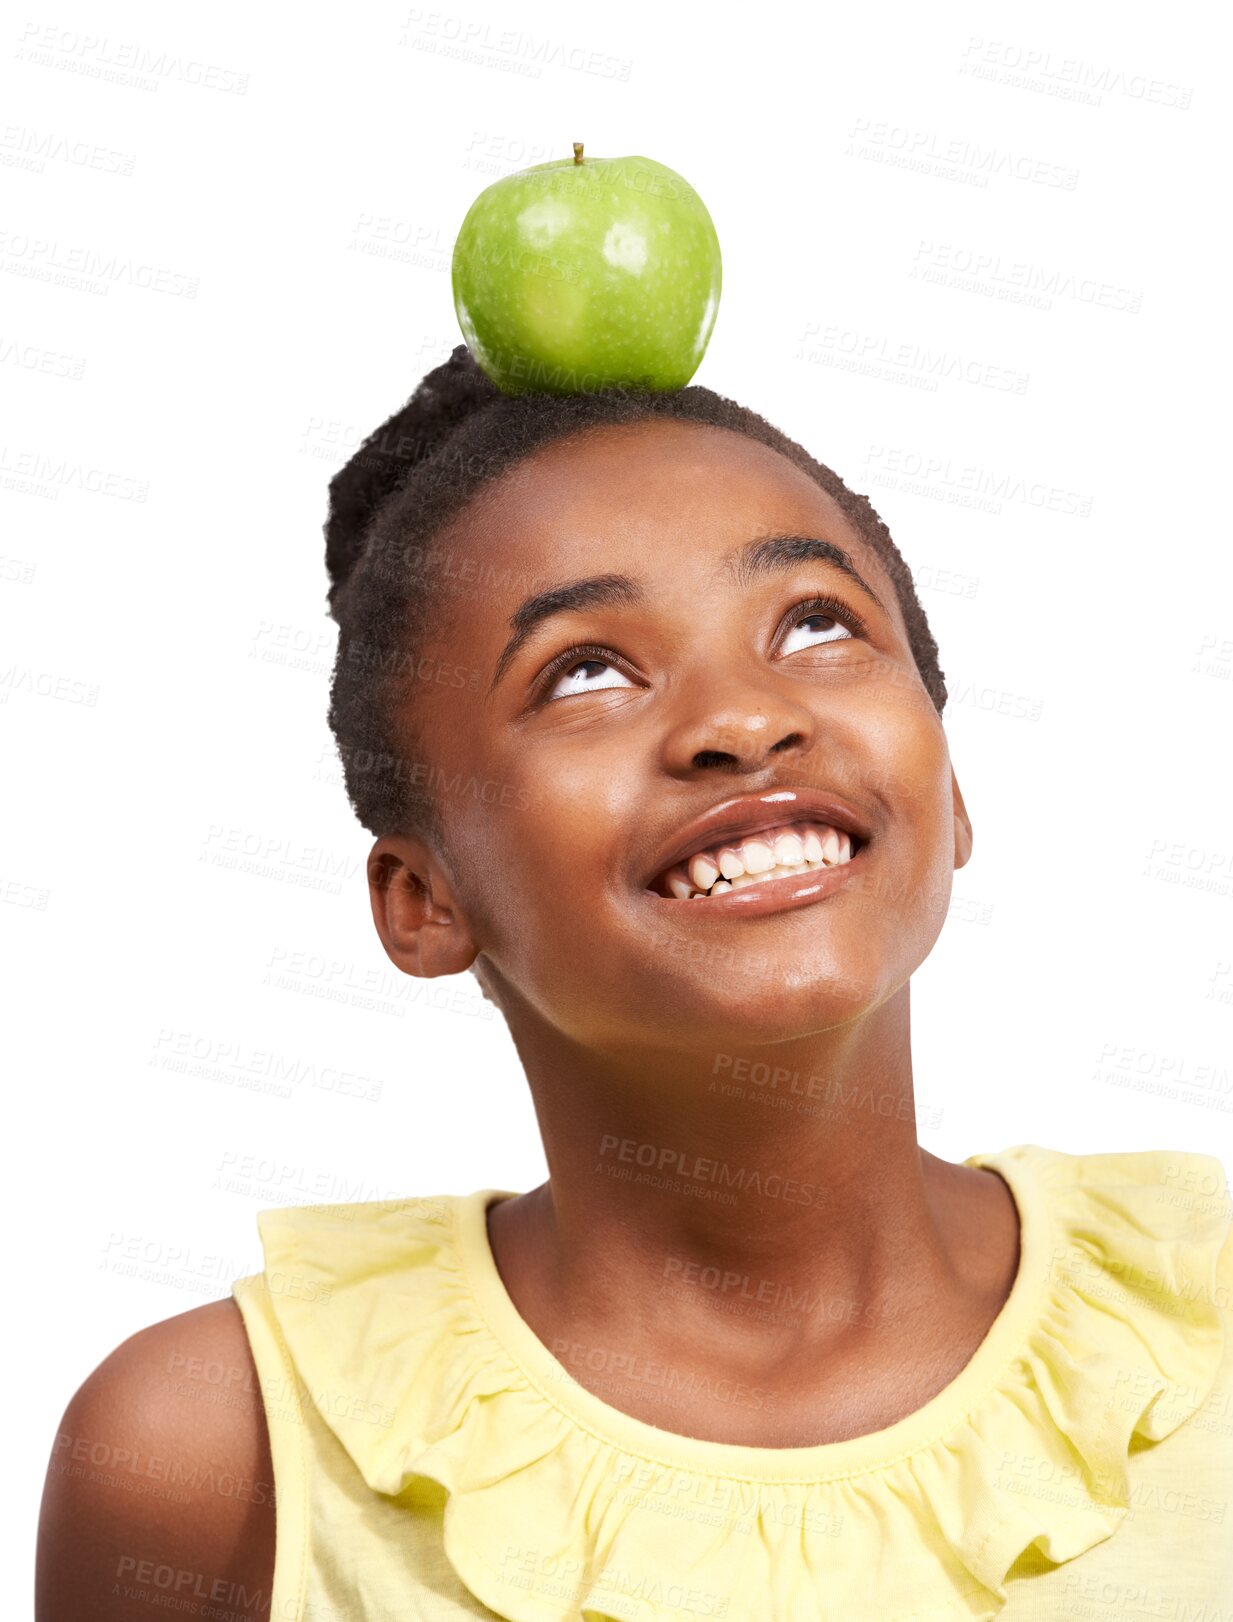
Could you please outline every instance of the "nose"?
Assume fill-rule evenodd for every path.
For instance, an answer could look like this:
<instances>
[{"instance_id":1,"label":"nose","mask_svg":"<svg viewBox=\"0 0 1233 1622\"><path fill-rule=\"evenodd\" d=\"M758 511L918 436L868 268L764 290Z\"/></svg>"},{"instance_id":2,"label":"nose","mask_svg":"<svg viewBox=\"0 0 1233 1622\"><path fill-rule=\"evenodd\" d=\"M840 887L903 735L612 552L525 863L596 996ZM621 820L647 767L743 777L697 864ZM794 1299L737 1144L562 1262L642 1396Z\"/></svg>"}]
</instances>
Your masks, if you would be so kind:
<instances>
[{"instance_id":1,"label":"nose","mask_svg":"<svg viewBox=\"0 0 1233 1622\"><path fill-rule=\"evenodd\" d=\"M697 680L678 695L678 720L669 728L662 745L662 764L673 775L689 775L708 768L752 775L785 755L801 755L813 748L816 720L810 710L769 681L753 682L732 676L720 677L712 670L699 672Z\"/></svg>"}]
</instances>

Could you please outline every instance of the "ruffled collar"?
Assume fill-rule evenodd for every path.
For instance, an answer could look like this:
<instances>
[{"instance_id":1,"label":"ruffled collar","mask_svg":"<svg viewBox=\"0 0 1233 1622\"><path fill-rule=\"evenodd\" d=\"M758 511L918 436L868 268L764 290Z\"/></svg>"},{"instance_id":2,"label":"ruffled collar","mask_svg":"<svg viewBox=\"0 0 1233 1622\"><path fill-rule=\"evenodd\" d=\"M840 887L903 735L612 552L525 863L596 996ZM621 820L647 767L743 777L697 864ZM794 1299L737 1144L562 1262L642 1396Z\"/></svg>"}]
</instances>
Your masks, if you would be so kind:
<instances>
[{"instance_id":1,"label":"ruffled collar","mask_svg":"<svg viewBox=\"0 0 1233 1622\"><path fill-rule=\"evenodd\" d=\"M1224 1186L1222 1163L1211 1155L1157 1151L1080 1155L1025 1144L964 1161L1001 1174L1020 1212L1020 1266L1006 1302L968 1365L924 1406L882 1430L838 1442L784 1449L729 1445L678 1435L620 1412L580 1385L519 1316L494 1265L485 1212L512 1191L261 1211L258 1218L273 1306L290 1353L314 1403L371 1490L396 1498L423 1477L446 1489L443 1532L445 1554L470 1593L509 1622L677 1622L681 1616L744 1618L767 1614L891 1622L935 1615L993 1618L1004 1604L1008 1571L1033 1544L1052 1562L1069 1561L1114 1533L1127 1513L1131 1438L1160 1441L1201 1407L1216 1379L1224 1344L1216 1268L1233 1219L1229 1206L1184 1191Z\"/></svg>"}]
</instances>

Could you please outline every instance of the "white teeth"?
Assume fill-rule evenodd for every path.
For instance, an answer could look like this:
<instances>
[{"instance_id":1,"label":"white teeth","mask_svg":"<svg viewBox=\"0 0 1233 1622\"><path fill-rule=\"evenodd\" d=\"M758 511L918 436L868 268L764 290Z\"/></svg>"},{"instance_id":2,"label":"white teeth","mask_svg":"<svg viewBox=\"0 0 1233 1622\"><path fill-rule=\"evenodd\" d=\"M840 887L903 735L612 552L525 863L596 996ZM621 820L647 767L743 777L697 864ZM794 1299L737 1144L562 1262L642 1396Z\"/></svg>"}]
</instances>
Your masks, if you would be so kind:
<instances>
[{"instance_id":1,"label":"white teeth","mask_svg":"<svg viewBox=\"0 0 1233 1622\"><path fill-rule=\"evenodd\" d=\"M740 854L735 848L729 846L721 849L717 858L720 871L725 878L730 880L745 873L744 863Z\"/></svg>"},{"instance_id":2,"label":"white teeth","mask_svg":"<svg viewBox=\"0 0 1233 1622\"><path fill-rule=\"evenodd\" d=\"M852 839L845 831L801 822L691 856L686 862L676 864L666 875L665 888L674 899L701 898L766 880L846 863L852 856Z\"/></svg>"},{"instance_id":3,"label":"white teeth","mask_svg":"<svg viewBox=\"0 0 1233 1622\"><path fill-rule=\"evenodd\" d=\"M741 853L746 875L756 875L770 871L776 864L775 854L770 843L765 840L753 838L742 842Z\"/></svg>"},{"instance_id":4,"label":"white teeth","mask_svg":"<svg viewBox=\"0 0 1233 1622\"><path fill-rule=\"evenodd\" d=\"M694 887L700 890L709 890L720 876L720 869L708 855L701 853L690 858L687 865L688 876Z\"/></svg>"},{"instance_id":5,"label":"white teeth","mask_svg":"<svg viewBox=\"0 0 1233 1622\"><path fill-rule=\"evenodd\" d=\"M782 866L797 866L804 862L804 852L802 838L795 831L789 831L776 836L773 841L773 847L776 864Z\"/></svg>"},{"instance_id":6,"label":"white teeth","mask_svg":"<svg viewBox=\"0 0 1233 1622\"><path fill-rule=\"evenodd\" d=\"M745 864L741 859L740 852L730 845L726 845L715 853L715 860L719 865L719 871L723 874L725 879L736 879L738 873L745 873Z\"/></svg>"},{"instance_id":7,"label":"white teeth","mask_svg":"<svg viewBox=\"0 0 1233 1622\"><path fill-rule=\"evenodd\" d=\"M726 888L735 889L758 884L770 880L812 871L821 870L833 865L843 865L843 863L821 863L803 862L799 864L778 864L766 873L737 875ZM716 886L709 893L714 894L719 892L720 886Z\"/></svg>"}]
</instances>

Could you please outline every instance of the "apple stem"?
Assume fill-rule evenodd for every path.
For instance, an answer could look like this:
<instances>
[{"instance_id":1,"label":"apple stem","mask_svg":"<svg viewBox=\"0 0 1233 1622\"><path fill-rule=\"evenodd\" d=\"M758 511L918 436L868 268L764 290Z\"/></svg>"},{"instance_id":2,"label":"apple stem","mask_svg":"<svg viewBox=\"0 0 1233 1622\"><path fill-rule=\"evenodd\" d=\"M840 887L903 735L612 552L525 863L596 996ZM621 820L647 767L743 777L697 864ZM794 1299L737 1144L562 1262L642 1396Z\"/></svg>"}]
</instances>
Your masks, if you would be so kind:
<instances>
[{"instance_id":1,"label":"apple stem","mask_svg":"<svg viewBox=\"0 0 1233 1622\"><path fill-rule=\"evenodd\" d=\"M573 147L575 164L580 165L583 161L583 142L574 142Z\"/></svg>"}]
</instances>

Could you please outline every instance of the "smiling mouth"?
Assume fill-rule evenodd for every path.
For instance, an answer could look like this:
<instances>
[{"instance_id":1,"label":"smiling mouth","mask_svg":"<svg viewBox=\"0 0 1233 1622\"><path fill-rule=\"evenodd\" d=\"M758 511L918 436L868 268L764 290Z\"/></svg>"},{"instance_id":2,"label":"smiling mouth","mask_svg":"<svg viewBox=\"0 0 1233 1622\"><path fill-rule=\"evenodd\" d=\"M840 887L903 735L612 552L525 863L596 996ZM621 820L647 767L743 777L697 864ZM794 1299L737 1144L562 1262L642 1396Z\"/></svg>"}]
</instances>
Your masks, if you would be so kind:
<instances>
[{"instance_id":1,"label":"smiling mouth","mask_svg":"<svg viewBox=\"0 0 1233 1622\"><path fill-rule=\"evenodd\" d=\"M699 850L661 871L648 887L656 895L669 899L703 899L740 889L847 864L868 842L815 819L802 819L763 829L744 837L726 840Z\"/></svg>"}]
</instances>

